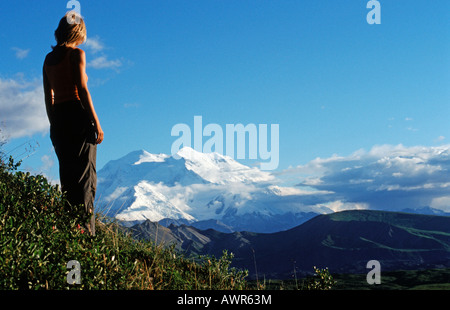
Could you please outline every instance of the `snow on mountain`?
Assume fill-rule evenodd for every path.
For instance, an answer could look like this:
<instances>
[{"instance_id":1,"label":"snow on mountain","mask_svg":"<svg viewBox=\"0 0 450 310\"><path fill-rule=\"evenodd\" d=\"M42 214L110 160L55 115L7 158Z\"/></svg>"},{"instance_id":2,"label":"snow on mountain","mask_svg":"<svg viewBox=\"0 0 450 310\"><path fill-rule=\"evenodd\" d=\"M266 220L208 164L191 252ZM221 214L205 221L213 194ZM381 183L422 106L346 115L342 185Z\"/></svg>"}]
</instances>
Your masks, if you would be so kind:
<instances>
[{"instance_id":1,"label":"snow on mountain","mask_svg":"<svg viewBox=\"0 0 450 310\"><path fill-rule=\"evenodd\" d=\"M189 147L184 147L176 154L184 159L186 168L189 170L193 171L204 179L212 183L221 184L226 184L236 182L252 183L253 182L262 182L273 181L274 177L269 173L261 171L257 168L250 168L241 164L229 157L216 153L201 153Z\"/></svg>"},{"instance_id":2,"label":"snow on mountain","mask_svg":"<svg viewBox=\"0 0 450 310\"><path fill-rule=\"evenodd\" d=\"M231 158L217 153L201 153L186 147L178 151L179 160L167 154L152 154L144 150L132 152L122 158L108 162L98 173L97 201L96 206L97 210L131 225L148 219L155 222L165 219L165 222L176 221L192 224L196 222L214 223L218 221L237 230L245 230L263 232L271 232L291 228L319 213L328 213L332 210L307 200L311 193L297 188L287 188L274 185L275 179L272 174L242 165Z\"/></svg>"}]
</instances>

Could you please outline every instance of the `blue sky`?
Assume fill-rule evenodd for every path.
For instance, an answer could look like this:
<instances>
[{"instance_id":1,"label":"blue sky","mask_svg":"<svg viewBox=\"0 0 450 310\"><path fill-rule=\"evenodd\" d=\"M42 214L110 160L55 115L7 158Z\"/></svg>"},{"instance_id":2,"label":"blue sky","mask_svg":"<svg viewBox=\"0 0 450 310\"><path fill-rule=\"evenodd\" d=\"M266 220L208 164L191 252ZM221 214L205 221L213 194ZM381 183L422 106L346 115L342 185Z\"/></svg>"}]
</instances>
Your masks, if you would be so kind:
<instances>
[{"instance_id":1,"label":"blue sky","mask_svg":"<svg viewBox=\"0 0 450 310\"><path fill-rule=\"evenodd\" d=\"M439 146L449 144L450 134L450 2L445 0L421 0L403 1L381 0L381 25L369 25L366 21L366 0L305 0L173 0L119 1L79 0L88 31L88 42L80 47L87 52L89 85L96 109L105 132L105 139L98 149L98 168L136 149L144 149L152 153L169 153L176 137L171 136L171 128L180 122L193 126L194 115L202 115L204 124L215 123L225 128L225 124L280 124L279 172L308 163L319 157L348 156L361 149L369 151L376 145ZM7 150L20 157L23 152L30 155L24 162L23 168L58 180L57 162L49 137L41 84L42 61L54 42L53 33L61 17L65 14L67 1L1 1L0 119L3 123L2 130L8 139ZM245 164L254 165L259 161L243 160Z\"/></svg>"}]
</instances>

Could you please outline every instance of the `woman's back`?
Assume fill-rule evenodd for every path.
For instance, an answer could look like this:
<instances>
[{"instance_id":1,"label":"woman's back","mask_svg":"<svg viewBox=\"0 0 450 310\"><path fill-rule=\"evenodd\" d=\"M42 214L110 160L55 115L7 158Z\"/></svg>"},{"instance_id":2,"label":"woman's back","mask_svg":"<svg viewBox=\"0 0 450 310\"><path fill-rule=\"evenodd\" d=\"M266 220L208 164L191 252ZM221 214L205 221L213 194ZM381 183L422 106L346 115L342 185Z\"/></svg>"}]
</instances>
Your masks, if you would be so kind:
<instances>
[{"instance_id":1,"label":"woman's back","mask_svg":"<svg viewBox=\"0 0 450 310\"><path fill-rule=\"evenodd\" d=\"M77 87L74 78L74 67L72 59L72 55L75 48L67 47L60 47L58 46L51 52L47 56L44 63L44 68L48 78L50 85L53 90L54 102L55 104L69 101L80 100Z\"/></svg>"}]
</instances>

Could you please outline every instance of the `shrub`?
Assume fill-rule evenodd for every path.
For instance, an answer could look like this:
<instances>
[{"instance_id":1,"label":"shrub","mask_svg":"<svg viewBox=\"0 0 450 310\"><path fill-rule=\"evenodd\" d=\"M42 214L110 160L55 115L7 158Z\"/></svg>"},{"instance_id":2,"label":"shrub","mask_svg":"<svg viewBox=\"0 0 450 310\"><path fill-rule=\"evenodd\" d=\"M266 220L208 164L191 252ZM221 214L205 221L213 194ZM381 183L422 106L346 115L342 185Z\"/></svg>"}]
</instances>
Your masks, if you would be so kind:
<instances>
[{"instance_id":1,"label":"shrub","mask_svg":"<svg viewBox=\"0 0 450 310\"><path fill-rule=\"evenodd\" d=\"M309 278L305 280L304 285L304 289L307 290L330 290L336 283L336 282L333 277L329 272L328 268L322 269L318 269L318 268L314 266L315 274L314 276Z\"/></svg>"},{"instance_id":2,"label":"shrub","mask_svg":"<svg viewBox=\"0 0 450 310\"><path fill-rule=\"evenodd\" d=\"M230 267L234 254L224 251L221 258L202 256L195 259L185 257L170 247L158 246L149 241L137 241L127 234L126 230L116 223L105 219L99 220L98 213L96 220L96 236L93 237L84 232L82 225L88 220L79 210L84 209L71 207L66 201L58 186L51 185L44 176L16 171L19 166L11 157L7 162L0 155L0 289L171 289L195 290L204 289L248 289L246 278L247 272ZM330 289L335 283L327 268L321 270L314 267L316 274L304 282L303 289ZM70 285L67 280L68 271L67 263L73 260L80 262L81 284ZM258 285L258 289L265 288Z\"/></svg>"},{"instance_id":3,"label":"shrub","mask_svg":"<svg viewBox=\"0 0 450 310\"><path fill-rule=\"evenodd\" d=\"M65 199L58 187L50 184L44 176L16 171L18 166L11 157L9 162L0 161L0 289L242 289L246 287L246 272L229 268L233 256L225 251L221 258L203 257L199 260L188 259L175 252L173 248L164 248L145 241L135 241L118 223L96 219L96 237L86 234L82 226L87 220L78 210L83 208L74 208L67 204ZM80 262L81 285L70 285L67 281L68 270L67 263L72 260Z\"/></svg>"}]
</instances>

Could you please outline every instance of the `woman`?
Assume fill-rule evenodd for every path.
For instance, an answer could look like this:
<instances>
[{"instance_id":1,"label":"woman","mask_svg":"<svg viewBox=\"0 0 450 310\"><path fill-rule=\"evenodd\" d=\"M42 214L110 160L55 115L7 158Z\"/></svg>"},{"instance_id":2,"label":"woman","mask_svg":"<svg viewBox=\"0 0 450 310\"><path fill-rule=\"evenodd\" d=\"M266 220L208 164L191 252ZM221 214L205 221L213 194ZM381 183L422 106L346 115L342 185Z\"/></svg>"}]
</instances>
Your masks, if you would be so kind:
<instances>
[{"instance_id":1,"label":"woman","mask_svg":"<svg viewBox=\"0 0 450 310\"><path fill-rule=\"evenodd\" d=\"M86 226L91 235L95 235L94 201L97 181L96 170L96 157L97 145L103 141L104 134L102 130L87 86L86 63L85 52L76 47L86 41L86 29L84 21L80 16L73 12L69 12L61 19L58 27L55 32L57 44L46 57L43 68L43 79L46 109L50 125L50 137L58 158L61 187L66 196L69 203L74 206L83 206L90 219Z\"/></svg>"}]
</instances>

